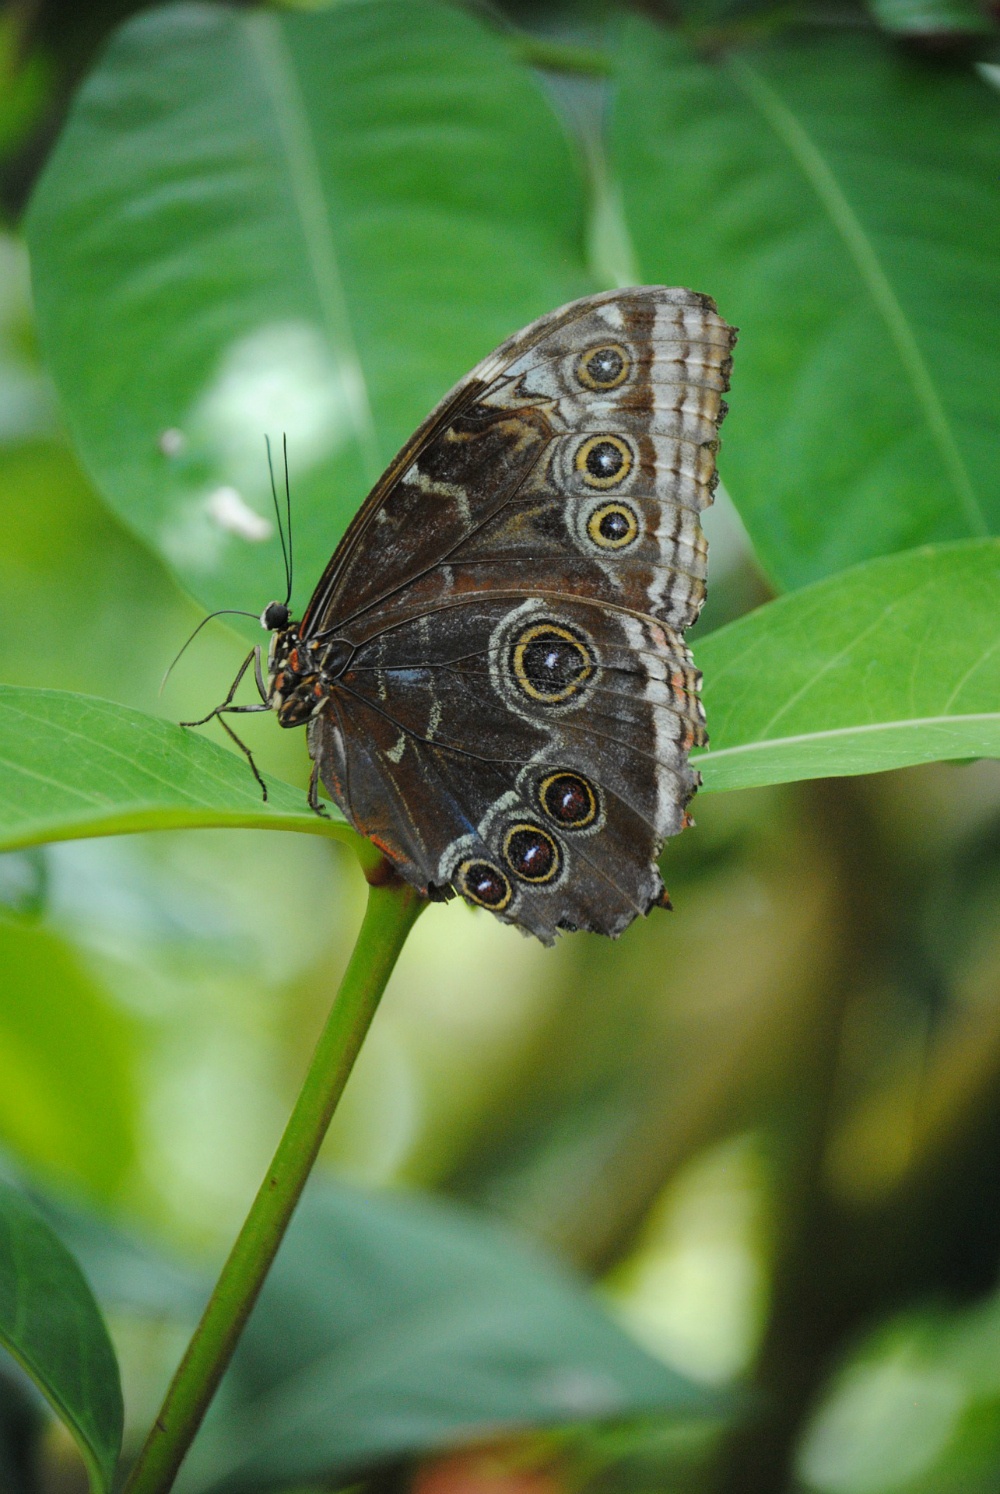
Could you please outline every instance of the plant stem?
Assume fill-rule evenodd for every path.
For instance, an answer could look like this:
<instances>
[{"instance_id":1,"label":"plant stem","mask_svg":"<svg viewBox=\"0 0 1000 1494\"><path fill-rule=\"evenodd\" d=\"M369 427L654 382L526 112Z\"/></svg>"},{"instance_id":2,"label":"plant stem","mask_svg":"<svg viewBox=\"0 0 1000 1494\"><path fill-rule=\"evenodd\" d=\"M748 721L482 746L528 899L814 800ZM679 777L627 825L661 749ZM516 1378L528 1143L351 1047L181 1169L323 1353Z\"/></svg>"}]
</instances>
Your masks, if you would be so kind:
<instances>
[{"instance_id":1,"label":"plant stem","mask_svg":"<svg viewBox=\"0 0 1000 1494\"><path fill-rule=\"evenodd\" d=\"M388 980L408 934L425 903L416 891L400 881L382 859L365 869L369 884L368 904L358 938L300 1092L271 1163L167 1393L166 1398L127 1481L124 1494L167 1494L217 1389L284 1236Z\"/></svg>"}]
</instances>

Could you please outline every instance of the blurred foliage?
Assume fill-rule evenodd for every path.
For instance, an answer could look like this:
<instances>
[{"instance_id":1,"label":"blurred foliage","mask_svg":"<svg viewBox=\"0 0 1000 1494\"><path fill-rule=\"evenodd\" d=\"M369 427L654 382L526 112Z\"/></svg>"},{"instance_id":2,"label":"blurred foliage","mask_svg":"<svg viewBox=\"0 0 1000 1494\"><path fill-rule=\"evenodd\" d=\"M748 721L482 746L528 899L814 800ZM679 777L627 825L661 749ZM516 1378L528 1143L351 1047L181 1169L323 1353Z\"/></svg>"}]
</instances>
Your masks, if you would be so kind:
<instances>
[{"instance_id":1,"label":"blurred foliage","mask_svg":"<svg viewBox=\"0 0 1000 1494\"><path fill-rule=\"evenodd\" d=\"M335 240L373 400L369 426L295 471L303 594L363 491L366 463L385 457L452 379L522 321L573 293L639 276L709 289L743 330L722 469L736 503L710 515L714 582L702 634L787 585L840 587L845 650L889 570L836 574L857 560L913 577L927 556L893 552L996 528L998 22L985 5L680 0L631 10L604 4L346 8L358 30L340 53L309 51L310 10L154 12L113 44L112 69L135 68L138 39L204 23L200 60L170 85L194 146L206 78L225 121L204 169L222 189L214 204L173 197L167 125L108 165L89 134L61 144L64 194L106 192L122 214L145 182L154 245L194 259L194 278L133 280L125 297L114 236L81 246L44 196L34 209L35 254L77 330L50 351L77 444L72 449L35 341L20 218L76 89L133 3L9 5L0 30L0 481L5 683L81 691L177 719L214 700L242 657L241 638L217 622L204 630L158 702L161 673L202 612L192 600L254 607L278 586L278 548L223 536L210 569L163 541L162 521L208 482L262 499L261 400L323 425L353 397L299 342L269 343L268 359L309 378L225 407L204 392L240 383L258 308L287 329L313 314L308 254L289 236L267 102L244 86L238 38L288 36L309 85L302 108L329 149L314 169L342 204ZM983 762L705 797L665 864L678 914L636 925L616 947L579 935L549 953L459 905L436 909L416 927L323 1153L323 1167L355 1183L441 1189L506 1220L593 1275L606 1304L650 1354L697 1385L740 1388L723 1423L642 1418L501 1437L481 1452L450 1449L447 1431L365 1466L369 1488L439 1494L645 1493L988 1494L1000 1481L1000 1099L1000 769ZM71 1198L48 1215L95 1285L122 1362L130 1446L148 1423L204 1289L266 1162L348 951L362 896L354 865L327 839L219 830L63 844L0 859L0 1142L35 1181ZM982 604L976 659L990 654L995 571L986 541L972 573L935 571L929 597L913 588L912 653L951 690L970 688L970 634L948 621L975 594ZM23 1377L0 1364L0 1486L14 1494L81 1490L79 1465ZM302 786L303 743L258 721L247 734L267 769ZM226 415L227 444L156 444L198 408ZM265 1380L292 1349L281 1317L247 1349ZM164 1240L181 1265L113 1233L108 1213ZM816 641L805 593L787 598L804 652ZM764 713L776 682L747 667L746 699ZM174 298L195 285L196 338ZM434 111L442 95L454 112L450 136ZM899 659L870 688L898 687ZM241 283L218 301L213 276Z\"/></svg>"},{"instance_id":2,"label":"blurred foliage","mask_svg":"<svg viewBox=\"0 0 1000 1494\"><path fill-rule=\"evenodd\" d=\"M114 1351L96 1302L75 1259L46 1222L16 1188L0 1180L0 1342L44 1390L76 1438L97 1491L110 1494L121 1445L123 1414L122 1397ZM17 1268L30 1259L31 1271Z\"/></svg>"}]
</instances>

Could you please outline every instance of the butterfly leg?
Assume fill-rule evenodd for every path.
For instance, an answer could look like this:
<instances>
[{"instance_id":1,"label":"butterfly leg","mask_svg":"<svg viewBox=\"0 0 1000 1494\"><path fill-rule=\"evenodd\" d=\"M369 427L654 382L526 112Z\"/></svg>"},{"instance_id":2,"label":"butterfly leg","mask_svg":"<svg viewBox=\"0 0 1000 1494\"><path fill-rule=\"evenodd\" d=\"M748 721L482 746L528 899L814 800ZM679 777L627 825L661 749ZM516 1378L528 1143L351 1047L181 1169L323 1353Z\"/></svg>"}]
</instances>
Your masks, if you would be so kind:
<instances>
[{"instance_id":1,"label":"butterfly leg","mask_svg":"<svg viewBox=\"0 0 1000 1494\"><path fill-rule=\"evenodd\" d=\"M263 679L262 670L261 648L259 644L253 649L254 659L254 668L255 680L262 703L268 704L268 693Z\"/></svg>"},{"instance_id":2,"label":"butterfly leg","mask_svg":"<svg viewBox=\"0 0 1000 1494\"><path fill-rule=\"evenodd\" d=\"M181 726L188 728L205 724L217 717L222 727L245 756L266 802L268 798L267 786L257 767L251 752L224 719L224 713L257 713L269 709L261 677L260 651L259 644L244 659L224 701L200 720L181 722ZM255 664L255 675L262 698L262 703L245 706L236 706L232 704L236 692L251 662Z\"/></svg>"},{"instance_id":3,"label":"butterfly leg","mask_svg":"<svg viewBox=\"0 0 1000 1494\"><path fill-rule=\"evenodd\" d=\"M308 805L319 816L329 818L329 812L320 801L318 797L319 769L319 762L314 760L311 771L308 792Z\"/></svg>"},{"instance_id":4,"label":"butterfly leg","mask_svg":"<svg viewBox=\"0 0 1000 1494\"><path fill-rule=\"evenodd\" d=\"M264 801L268 801L268 792L266 783L257 767L251 751L224 719L222 712L225 707L220 707L213 715L219 719L220 724L237 747L242 751L261 790ZM230 713L254 713L269 708L263 705L252 705L243 707L228 707Z\"/></svg>"},{"instance_id":5,"label":"butterfly leg","mask_svg":"<svg viewBox=\"0 0 1000 1494\"><path fill-rule=\"evenodd\" d=\"M232 702L236 692L250 664L259 652L259 646L248 654L242 663L226 697L223 702L204 717L197 720L181 722L180 725L184 727L192 727L205 724L223 711L242 708L232 708Z\"/></svg>"}]
</instances>

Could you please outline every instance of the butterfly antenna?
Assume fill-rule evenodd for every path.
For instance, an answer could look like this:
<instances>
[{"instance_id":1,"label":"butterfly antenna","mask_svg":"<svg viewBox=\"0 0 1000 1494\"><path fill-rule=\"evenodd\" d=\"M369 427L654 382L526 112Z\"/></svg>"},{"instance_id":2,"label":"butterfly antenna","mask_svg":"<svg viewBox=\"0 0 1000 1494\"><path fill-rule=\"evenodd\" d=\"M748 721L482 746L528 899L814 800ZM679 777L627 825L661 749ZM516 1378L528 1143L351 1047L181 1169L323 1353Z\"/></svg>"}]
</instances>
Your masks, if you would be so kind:
<instances>
[{"instance_id":1,"label":"butterfly antenna","mask_svg":"<svg viewBox=\"0 0 1000 1494\"><path fill-rule=\"evenodd\" d=\"M160 683L158 694L161 695L171 673L189 646L201 630L208 622L221 615L239 615L256 619L256 614L239 609L220 609L209 614L199 622L167 668Z\"/></svg>"},{"instance_id":2,"label":"butterfly antenna","mask_svg":"<svg viewBox=\"0 0 1000 1494\"><path fill-rule=\"evenodd\" d=\"M286 580L286 591L285 606L289 602L291 594L291 571L289 551L290 545L290 533L287 547L275 480L270 439L265 434L265 440L272 496L281 546ZM286 446L285 459L286 489L287 493L287 448Z\"/></svg>"},{"instance_id":3,"label":"butterfly antenna","mask_svg":"<svg viewBox=\"0 0 1000 1494\"><path fill-rule=\"evenodd\" d=\"M293 544L290 496L287 434L283 433L284 478L285 486L286 508L286 523L288 550L288 558L287 577L288 593L285 600L286 607L290 602L293 587L294 567Z\"/></svg>"}]
</instances>

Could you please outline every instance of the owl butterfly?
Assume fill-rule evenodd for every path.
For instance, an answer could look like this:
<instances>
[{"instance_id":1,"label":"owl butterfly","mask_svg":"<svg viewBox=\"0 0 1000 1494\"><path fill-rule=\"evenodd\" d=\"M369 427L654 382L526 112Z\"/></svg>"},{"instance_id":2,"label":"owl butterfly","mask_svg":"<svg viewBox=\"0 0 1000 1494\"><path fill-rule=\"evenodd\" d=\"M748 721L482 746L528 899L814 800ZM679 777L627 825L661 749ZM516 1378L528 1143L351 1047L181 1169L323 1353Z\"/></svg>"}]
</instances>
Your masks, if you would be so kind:
<instances>
[{"instance_id":1,"label":"owl butterfly","mask_svg":"<svg viewBox=\"0 0 1000 1494\"><path fill-rule=\"evenodd\" d=\"M697 673L682 638L704 600L707 546L698 519L717 485L715 460L735 337L709 297L680 289L640 287L584 298L543 317L504 343L443 398L379 480L338 546L299 623L290 622L286 605L272 602L260 620L273 632L262 699L286 727L306 724L313 767L309 801L318 812L317 777L355 827L381 849L402 876L432 898L457 893L551 944L559 930L586 929L617 937L637 915L668 902L655 860L665 838L680 831L699 779L687 754L707 741Z\"/></svg>"}]
</instances>

